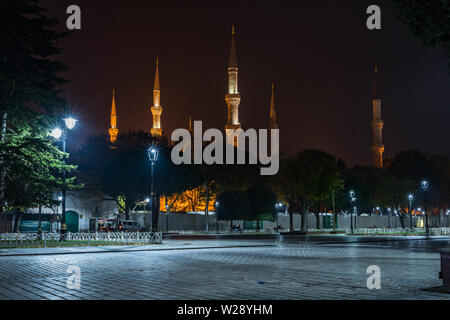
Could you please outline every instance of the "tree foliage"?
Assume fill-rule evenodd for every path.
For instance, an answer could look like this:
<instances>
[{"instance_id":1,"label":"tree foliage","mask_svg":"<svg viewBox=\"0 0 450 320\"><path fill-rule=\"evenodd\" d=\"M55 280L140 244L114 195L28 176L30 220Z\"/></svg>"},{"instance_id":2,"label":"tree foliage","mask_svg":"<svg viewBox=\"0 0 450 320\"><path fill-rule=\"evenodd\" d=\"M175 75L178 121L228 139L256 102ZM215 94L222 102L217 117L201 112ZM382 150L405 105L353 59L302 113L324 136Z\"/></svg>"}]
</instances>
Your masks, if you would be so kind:
<instances>
[{"instance_id":1,"label":"tree foliage","mask_svg":"<svg viewBox=\"0 0 450 320\"><path fill-rule=\"evenodd\" d=\"M55 57L61 52L56 43L66 34L53 30L58 22L45 16L45 11L36 0L5 0L0 2L0 122L0 212L4 209L5 202L10 207L28 207L36 205L51 205L54 191L63 188L61 172L74 170L74 166L65 165L63 160L67 155L62 154L50 138L48 133L58 111L65 106L65 101L58 96L60 87L67 82L58 76L60 72L66 70L66 66ZM73 178L66 181L66 190L75 187Z\"/></svg>"},{"instance_id":2,"label":"tree foliage","mask_svg":"<svg viewBox=\"0 0 450 320\"><path fill-rule=\"evenodd\" d=\"M425 46L436 49L441 49L449 60L449 73L450 71L450 0L389 0L396 13L398 18L405 28L422 42Z\"/></svg>"},{"instance_id":3,"label":"tree foliage","mask_svg":"<svg viewBox=\"0 0 450 320\"><path fill-rule=\"evenodd\" d=\"M246 191L234 190L222 192L217 198L218 206L217 210L218 212L218 218L221 220L230 221L235 220L246 219L250 216L251 212L251 203Z\"/></svg>"},{"instance_id":4,"label":"tree foliage","mask_svg":"<svg viewBox=\"0 0 450 320\"><path fill-rule=\"evenodd\" d=\"M275 207L277 200L277 198L274 192L269 188L263 185L257 185L250 188L246 191L251 205L250 215L246 218L249 220L264 220L275 221L277 212ZM259 223L257 225L259 228Z\"/></svg>"}]
</instances>

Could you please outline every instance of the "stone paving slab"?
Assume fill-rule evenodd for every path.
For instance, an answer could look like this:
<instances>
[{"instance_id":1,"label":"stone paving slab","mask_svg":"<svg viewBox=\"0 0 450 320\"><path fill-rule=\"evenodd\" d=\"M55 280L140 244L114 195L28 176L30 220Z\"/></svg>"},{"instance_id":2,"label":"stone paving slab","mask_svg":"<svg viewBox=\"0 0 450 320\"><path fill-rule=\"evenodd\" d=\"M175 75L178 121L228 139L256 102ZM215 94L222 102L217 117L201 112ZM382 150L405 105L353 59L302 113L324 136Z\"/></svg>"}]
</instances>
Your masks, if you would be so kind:
<instances>
[{"instance_id":1,"label":"stone paving slab","mask_svg":"<svg viewBox=\"0 0 450 320\"><path fill-rule=\"evenodd\" d=\"M390 299L450 300L450 294L424 291L424 289L441 285L438 275L440 268L439 253L432 251L417 251L391 246L339 246L308 243L286 244L282 243L265 247L259 246L239 247L241 241L231 246L223 241L196 250L185 242L173 243L173 247L185 248L185 250L169 250L105 252L101 254L62 254L42 256L37 255L0 257L0 300L16 299L23 300L37 299L76 300L107 299L128 300L132 299L147 300L185 299L189 300L208 299L255 300L262 299L315 300L356 299L367 300ZM381 290L369 290L365 284L369 275L365 272L370 265L378 265L381 269ZM80 270L81 288L75 291L67 288L68 266L78 266Z\"/></svg>"}]
</instances>

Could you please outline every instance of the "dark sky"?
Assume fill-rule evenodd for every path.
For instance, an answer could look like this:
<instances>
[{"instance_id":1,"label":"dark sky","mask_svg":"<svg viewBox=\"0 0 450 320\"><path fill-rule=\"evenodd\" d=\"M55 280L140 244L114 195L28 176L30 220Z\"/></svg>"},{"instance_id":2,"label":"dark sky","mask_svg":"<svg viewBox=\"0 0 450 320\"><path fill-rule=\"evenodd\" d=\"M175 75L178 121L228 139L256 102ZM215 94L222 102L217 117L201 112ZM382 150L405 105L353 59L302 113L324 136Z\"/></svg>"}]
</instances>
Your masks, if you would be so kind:
<instances>
[{"instance_id":1,"label":"dark sky","mask_svg":"<svg viewBox=\"0 0 450 320\"><path fill-rule=\"evenodd\" d=\"M71 4L80 5L82 12L82 31L74 31L61 44L64 50L62 59L71 69L65 76L73 81L64 90L64 96L79 118L81 123L72 135L72 149L90 135L106 132L109 126L112 90L116 89L119 128L122 132L131 129L150 129L152 97L156 56L160 56L160 68L163 112L162 121L166 134L170 134L174 129L187 126L189 115L195 120L202 120L207 128L225 128L227 110L224 98L227 86L227 71L232 23L236 23L241 92L240 121L245 128L262 128L267 126L272 81L276 82L276 102L281 139L281 151L291 155L306 148L322 149L344 159L350 165L371 163L371 104L374 63L380 65L379 88L382 99L382 116L385 123L384 135L385 155L390 156L402 150L414 148L426 153L450 155L450 78L443 54L423 47L396 21L387 1L335 0L285 2L279 1L191 1L175 2L171 1L45 0L42 4L49 9L49 15L60 18L61 28L65 27L66 9ZM382 8L382 31L369 31L366 27L366 8L376 3Z\"/></svg>"}]
</instances>

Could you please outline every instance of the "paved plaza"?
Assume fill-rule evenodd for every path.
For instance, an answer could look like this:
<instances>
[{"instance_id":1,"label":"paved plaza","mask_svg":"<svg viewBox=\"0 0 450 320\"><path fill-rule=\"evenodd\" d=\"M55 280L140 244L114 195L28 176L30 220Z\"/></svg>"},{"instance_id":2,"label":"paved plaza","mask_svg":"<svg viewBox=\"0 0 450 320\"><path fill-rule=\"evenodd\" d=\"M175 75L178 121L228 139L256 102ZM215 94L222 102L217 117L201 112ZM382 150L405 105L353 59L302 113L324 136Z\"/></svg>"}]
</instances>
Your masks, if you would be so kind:
<instances>
[{"instance_id":1,"label":"paved plaza","mask_svg":"<svg viewBox=\"0 0 450 320\"><path fill-rule=\"evenodd\" d=\"M276 240L166 240L164 246L88 249L68 251L42 251L26 249L2 250L0 254L0 299L49 299L53 300L118 299L268 299L450 299L450 294L428 291L423 289L440 286L443 282L437 278L440 267L439 248L449 248L448 239L432 241L415 240L380 242L359 242L309 241L300 240L282 241ZM365 284L369 275L365 272L371 264L381 267L381 290L369 290ZM67 289L68 271L69 266L80 267L80 289ZM37 251L46 255L34 255Z\"/></svg>"}]
</instances>

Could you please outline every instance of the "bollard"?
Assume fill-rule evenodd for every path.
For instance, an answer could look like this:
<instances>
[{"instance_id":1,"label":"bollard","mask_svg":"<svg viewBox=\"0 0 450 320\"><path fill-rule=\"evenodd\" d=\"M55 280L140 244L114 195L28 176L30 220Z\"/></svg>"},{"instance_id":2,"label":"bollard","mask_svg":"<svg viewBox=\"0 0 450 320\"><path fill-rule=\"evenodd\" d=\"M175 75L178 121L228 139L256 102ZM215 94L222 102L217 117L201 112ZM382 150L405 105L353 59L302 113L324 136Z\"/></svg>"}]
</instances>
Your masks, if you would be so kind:
<instances>
[{"instance_id":1,"label":"bollard","mask_svg":"<svg viewBox=\"0 0 450 320\"><path fill-rule=\"evenodd\" d=\"M445 291L450 293L450 250L446 249L444 249L440 251L441 257L441 271L439 274L439 278L443 280L443 286L445 290Z\"/></svg>"}]
</instances>

